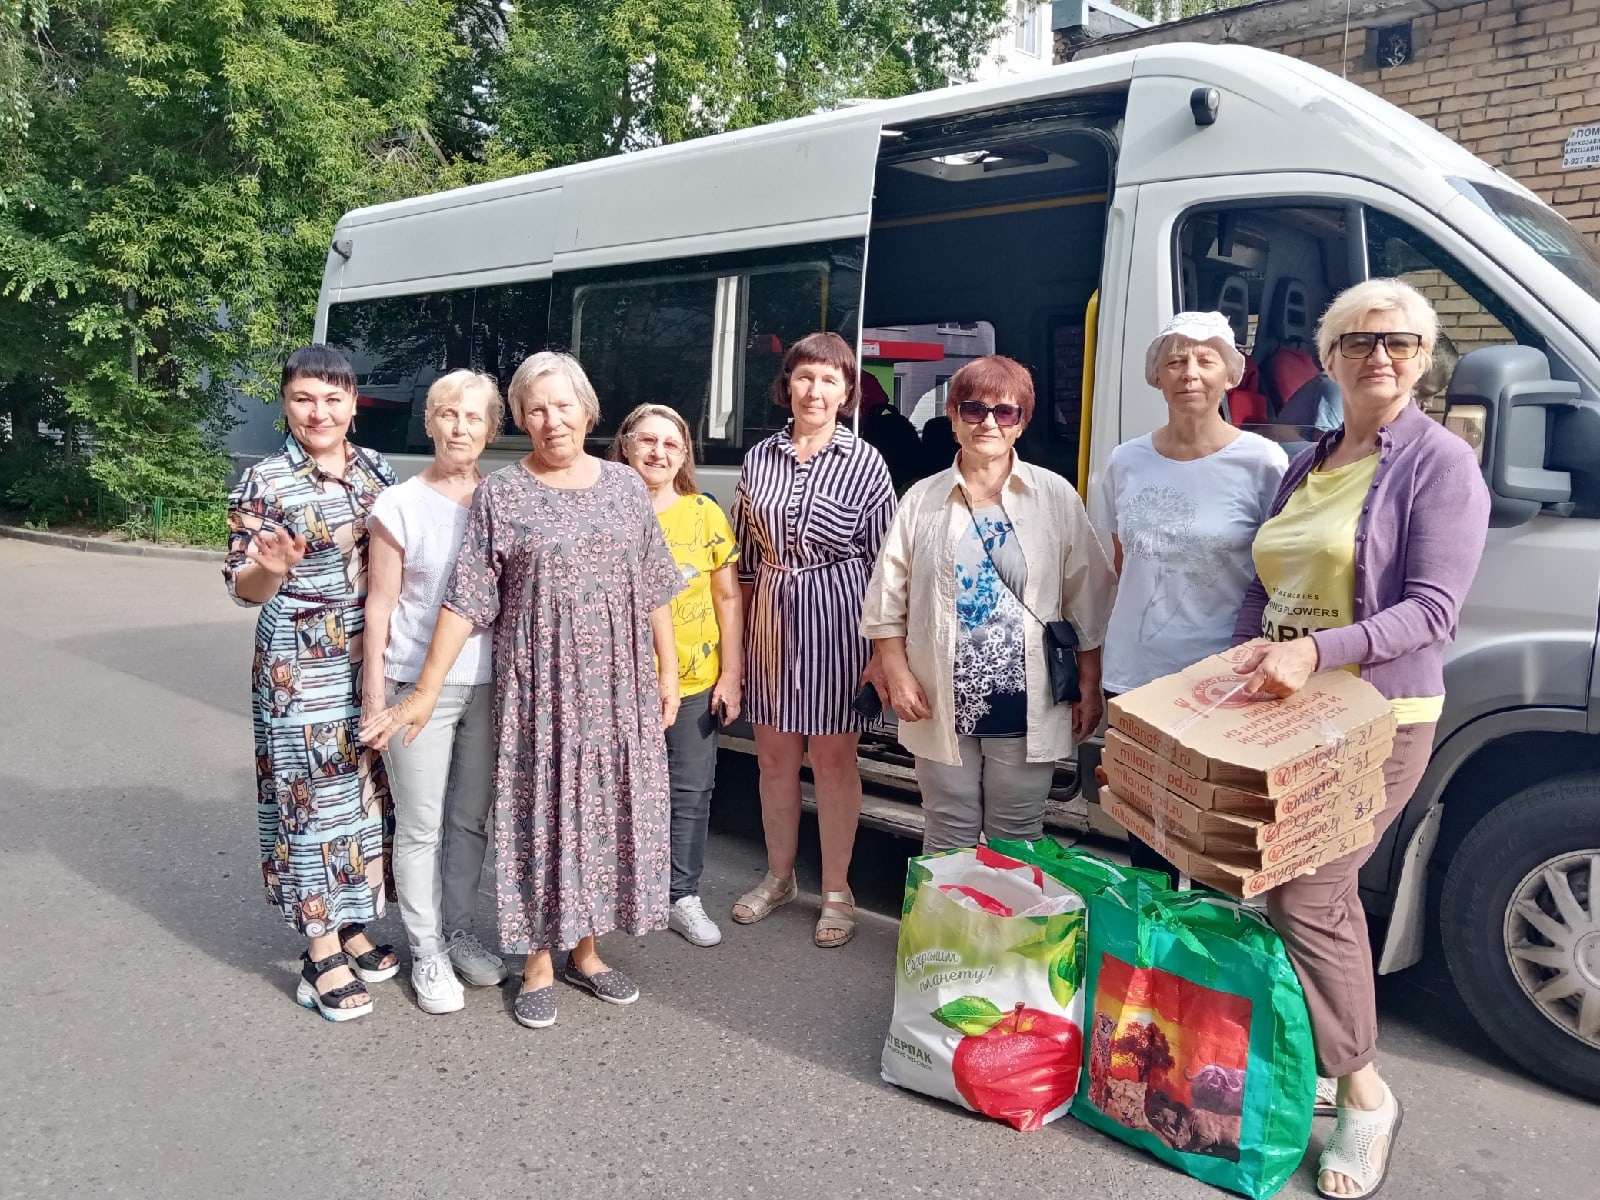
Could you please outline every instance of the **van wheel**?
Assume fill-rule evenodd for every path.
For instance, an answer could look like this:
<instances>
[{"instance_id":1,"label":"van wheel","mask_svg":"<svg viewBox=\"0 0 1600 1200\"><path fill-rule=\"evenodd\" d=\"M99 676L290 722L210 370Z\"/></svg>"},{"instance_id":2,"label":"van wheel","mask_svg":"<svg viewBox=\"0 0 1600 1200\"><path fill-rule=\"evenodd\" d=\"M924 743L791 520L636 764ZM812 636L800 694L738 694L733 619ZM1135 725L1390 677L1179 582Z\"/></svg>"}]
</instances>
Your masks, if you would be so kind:
<instances>
[{"instance_id":1,"label":"van wheel","mask_svg":"<svg viewBox=\"0 0 1600 1200\"><path fill-rule=\"evenodd\" d=\"M1600 773L1585 773L1542 782L1518 792L1489 812L1467 835L1450 863L1441 900L1442 941L1450 971L1465 1002L1482 1028L1519 1066L1551 1084L1592 1099L1600 1099Z\"/></svg>"}]
</instances>

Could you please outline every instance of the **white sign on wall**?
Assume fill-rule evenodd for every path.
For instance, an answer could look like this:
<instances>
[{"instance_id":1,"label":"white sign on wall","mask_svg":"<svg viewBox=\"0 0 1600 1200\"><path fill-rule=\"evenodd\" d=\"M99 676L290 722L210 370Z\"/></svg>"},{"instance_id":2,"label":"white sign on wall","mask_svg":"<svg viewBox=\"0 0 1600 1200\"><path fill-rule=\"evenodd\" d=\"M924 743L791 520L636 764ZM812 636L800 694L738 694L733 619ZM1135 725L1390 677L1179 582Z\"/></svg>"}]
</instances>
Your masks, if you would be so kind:
<instances>
[{"instance_id":1,"label":"white sign on wall","mask_svg":"<svg viewBox=\"0 0 1600 1200\"><path fill-rule=\"evenodd\" d=\"M1594 167L1600 166L1600 124L1574 128L1569 134L1564 146L1563 159L1563 169L1570 169Z\"/></svg>"}]
</instances>

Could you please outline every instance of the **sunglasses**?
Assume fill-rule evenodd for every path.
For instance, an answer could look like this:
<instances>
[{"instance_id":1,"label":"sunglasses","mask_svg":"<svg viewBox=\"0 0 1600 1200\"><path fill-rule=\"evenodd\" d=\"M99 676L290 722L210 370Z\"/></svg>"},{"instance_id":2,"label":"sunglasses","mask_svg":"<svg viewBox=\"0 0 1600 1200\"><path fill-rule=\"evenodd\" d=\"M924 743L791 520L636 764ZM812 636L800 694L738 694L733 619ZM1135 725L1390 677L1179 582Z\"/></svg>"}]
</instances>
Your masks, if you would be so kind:
<instances>
[{"instance_id":1,"label":"sunglasses","mask_svg":"<svg viewBox=\"0 0 1600 1200\"><path fill-rule=\"evenodd\" d=\"M959 404L957 408L958 415L964 423L975 426L983 424L989 416L993 416L996 426L1004 428L1013 427L1021 422L1023 411L1019 405L1006 403L990 406L974 400L969 400Z\"/></svg>"},{"instance_id":2,"label":"sunglasses","mask_svg":"<svg viewBox=\"0 0 1600 1200\"><path fill-rule=\"evenodd\" d=\"M1406 332L1375 333L1359 332L1343 334L1338 339L1338 346L1342 356L1352 359L1365 359L1371 356L1381 342L1391 360L1400 361L1409 360L1416 356L1421 347L1422 339L1418 334Z\"/></svg>"}]
</instances>

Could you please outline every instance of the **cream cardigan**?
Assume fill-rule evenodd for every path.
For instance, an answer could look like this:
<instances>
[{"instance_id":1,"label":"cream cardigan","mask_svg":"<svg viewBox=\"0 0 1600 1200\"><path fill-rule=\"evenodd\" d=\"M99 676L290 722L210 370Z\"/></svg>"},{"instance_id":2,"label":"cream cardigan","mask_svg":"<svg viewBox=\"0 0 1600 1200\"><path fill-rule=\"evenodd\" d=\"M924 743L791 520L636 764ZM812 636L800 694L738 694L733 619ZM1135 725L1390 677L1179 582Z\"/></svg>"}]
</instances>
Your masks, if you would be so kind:
<instances>
[{"instance_id":1,"label":"cream cardigan","mask_svg":"<svg viewBox=\"0 0 1600 1200\"><path fill-rule=\"evenodd\" d=\"M952 766L960 762L954 719L954 664L956 640L955 561L958 539L969 532L971 518L962 498L963 481L955 466L915 484L901 501L869 582L860 625L861 635L870 639L905 638L909 667L925 691L932 715L921 722L899 722L898 739L912 754ZM1065 617L1072 622L1083 650L1101 646L1117 588L1115 573L1072 485L1058 474L1017 460L1015 454L1000 496L1028 566L1024 602L1044 621ZM1027 760L1052 762L1073 751L1070 706L1051 700L1041 626L1027 616L1026 666L1028 699Z\"/></svg>"}]
</instances>

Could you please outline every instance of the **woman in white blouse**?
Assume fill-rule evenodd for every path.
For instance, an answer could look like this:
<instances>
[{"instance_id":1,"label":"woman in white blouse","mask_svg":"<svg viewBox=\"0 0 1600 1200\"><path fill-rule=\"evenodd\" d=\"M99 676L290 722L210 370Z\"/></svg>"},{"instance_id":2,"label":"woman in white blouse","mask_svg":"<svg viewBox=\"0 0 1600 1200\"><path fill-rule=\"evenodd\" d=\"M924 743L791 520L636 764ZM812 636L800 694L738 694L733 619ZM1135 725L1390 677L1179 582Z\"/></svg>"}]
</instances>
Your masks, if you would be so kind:
<instances>
[{"instance_id":1,"label":"woman in white blouse","mask_svg":"<svg viewBox=\"0 0 1600 1200\"><path fill-rule=\"evenodd\" d=\"M1102 713L1100 648L1116 585L1112 569L1071 484L1058 474L1017 460L1013 447L1034 411L1034 388L1027 368L1001 355L971 361L951 379L946 405L960 448L955 465L911 487L898 509L871 577L860 632L875 643L876 661L870 674L899 718L898 739L914 755L925 820L924 853L977 844L980 834L990 838L1038 839L1056 761L1097 728ZM1042 623L1068 619L1077 634L1081 703L1055 704L1046 663Z\"/></svg>"},{"instance_id":2,"label":"woman in white blouse","mask_svg":"<svg viewBox=\"0 0 1600 1200\"><path fill-rule=\"evenodd\" d=\"M431 1014L459 1011L464 1005L463 980L478 987L498 985L508 973L501 959L487 950L470 930L487 845L486 830L495 753L490 631L475 630L448 675L429 723L420 731L381 744L395 805L394 879L412 958L412 980L419 1007ZM368 671L363 684L363 713L380 713L419 678L466 527L470 504L479 481L478 459L501 426L505 408L495 378L463 369L450 372L429 387L424 424L435 445L435 459L421 474L380 494L370 514L369 591L366 603L367 663L383 663L383 672Z\"/></svg>"}]
</instances>

